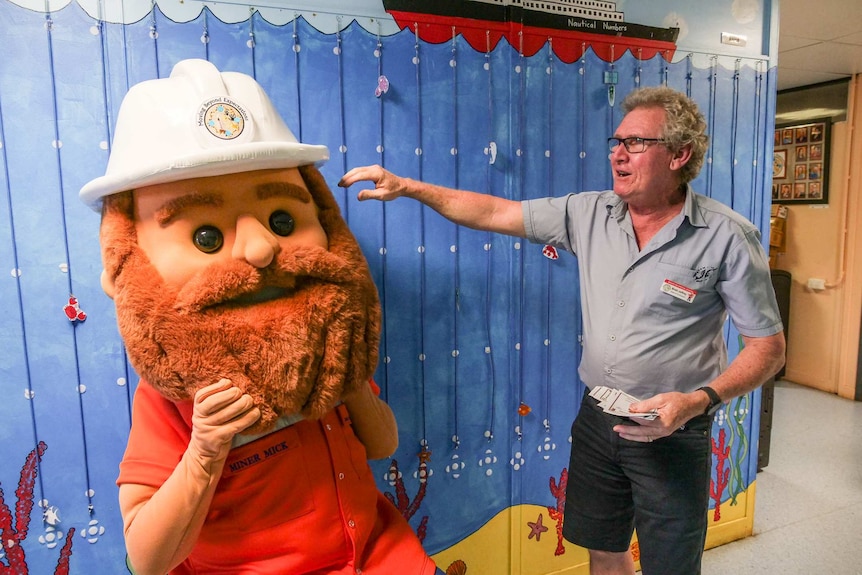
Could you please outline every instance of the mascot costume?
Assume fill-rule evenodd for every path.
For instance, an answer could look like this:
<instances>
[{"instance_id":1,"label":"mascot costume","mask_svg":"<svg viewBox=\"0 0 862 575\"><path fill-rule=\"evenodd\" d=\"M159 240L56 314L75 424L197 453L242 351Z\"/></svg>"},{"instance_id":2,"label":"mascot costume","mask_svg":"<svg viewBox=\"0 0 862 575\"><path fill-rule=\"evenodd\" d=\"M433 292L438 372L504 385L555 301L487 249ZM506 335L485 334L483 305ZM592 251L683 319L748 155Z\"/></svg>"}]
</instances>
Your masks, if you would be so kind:
<instances>
[{"instance_id":1,"label":"mascot costume","mask_svg":"<svg viewBox=\"0 0 862 575\"><path fill-rule=\"evenodd\" d=\"M327 147L298 143L258 83L248 75L220 71L204 59L179 61L168 78L143 82L131 88L121 106L106 174L81 189L81 200L101 211L102 287L115 302L119 327L132 365L141 377L134 399L132 426L118 481L128 560L135 574L301 574L430 575L439 573L404 518L378 491L366 459L391 456L398 444L394 416L371 379L376 366L381 310L368 266L317 166L329 158Z\"/></svg>"}]
</instances>

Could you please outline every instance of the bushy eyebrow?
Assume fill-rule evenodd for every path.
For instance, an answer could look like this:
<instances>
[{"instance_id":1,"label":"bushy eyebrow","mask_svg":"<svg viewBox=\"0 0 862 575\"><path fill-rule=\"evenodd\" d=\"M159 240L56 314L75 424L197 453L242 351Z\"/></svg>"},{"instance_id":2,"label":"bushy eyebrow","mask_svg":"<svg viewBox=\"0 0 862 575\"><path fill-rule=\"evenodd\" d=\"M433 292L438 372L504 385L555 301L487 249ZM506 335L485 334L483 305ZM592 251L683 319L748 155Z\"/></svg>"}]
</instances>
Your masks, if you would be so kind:
<instances>
[{"instance_id":1,"label":"bushy eyebrow","mask_svg":"<svg viewBox=\"0 0 862 575\"><path fill-rule=\"evenodd\" d=\"M308 190L298 185L292 183L279 181L260 184L256 189L258 198L262 200L273 197L287 197L298 200L304 203L308 203L313 200Z\"/></svg>"},{"instance_id":2,"label":"bushy eyebrow","mask_svg":"<svg viewBox=\"0 0 862 575\"><path fill-rule=\"evenodd\" d=\"M225 203L220 193L209 192L194 192L170 200L157 209L154 216L160 227L167 227L183 213L198 207L220 207ZM269 182L256 186L256 194L258 199L262 200L274 197L287 197L306 203L312 202L312 198L308 190L295 184L284 182Z\"/></svg>"},{"instance_id":3,"label":"bushy eyebrow","mask_svg":"<svg viewBox=\"0 0 862 575\"><path fill-rule=\"evenodd\" d=\"M155 219L161 227L165 227L169 225L183 213L191 209L202 206L213 207L221 207L224 202L220 194L204 192L194 192L170 200L157 209L154 215Z\"/></svg>"}]
</instances>

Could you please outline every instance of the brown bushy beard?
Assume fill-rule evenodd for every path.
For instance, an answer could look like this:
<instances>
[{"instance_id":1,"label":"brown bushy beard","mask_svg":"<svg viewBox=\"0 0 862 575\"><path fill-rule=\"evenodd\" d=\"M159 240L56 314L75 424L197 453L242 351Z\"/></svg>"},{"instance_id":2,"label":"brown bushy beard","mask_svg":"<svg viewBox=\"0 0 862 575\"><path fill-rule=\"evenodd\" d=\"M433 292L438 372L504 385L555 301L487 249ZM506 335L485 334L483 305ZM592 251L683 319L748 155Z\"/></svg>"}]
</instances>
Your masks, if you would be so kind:
<instances>
[{"instance_id":1,"label":"brown bushy beard","mask_svg":"<svg viewBox=\"0 0 862 575\"><path fill-rule=\"evenodd\" d=\"M101 240L105 270L114 279L117 320L132 365L138 374L170 401L190 400L196 391L225 377L251 396L263 415L246 433L258 433L270 429L279 415L299 413L311 418L320 418L344 395L366 385L376 366L380 321L379 299L365 260L322 177L315 168L301 168L304 180L320 210L320 220L329 240L329 249L310 247L281 251L270 266L262 270L238 260L210 265L178 290L168 287L137 244L133 216L133 199L130 191L106 198L103 208ZM251 298L262 291L280 296L254 304Z\"/></svg>"}]
</instances>

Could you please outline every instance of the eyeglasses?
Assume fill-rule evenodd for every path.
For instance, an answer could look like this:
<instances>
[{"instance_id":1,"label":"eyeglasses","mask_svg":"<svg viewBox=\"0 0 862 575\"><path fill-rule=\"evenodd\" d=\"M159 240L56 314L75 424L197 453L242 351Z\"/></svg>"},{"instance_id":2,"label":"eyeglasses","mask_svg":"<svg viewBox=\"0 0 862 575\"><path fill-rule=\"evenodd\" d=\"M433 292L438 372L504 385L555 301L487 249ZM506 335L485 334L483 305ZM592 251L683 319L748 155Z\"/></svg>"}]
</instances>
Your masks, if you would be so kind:
<instances>
[{"instance_id":1,"label":"eyeglasses","mask_svg":"<svg viewBox=\"0 0 862 575\"><path fill-rule=\"evenodd\" d=\"M666 141L658 138L650 138L632 137L624 138L610 137L608 140L609 151L614 151L622 143L628 153L642 153L646 151L648 144L662 143Z\"/></svg>"}]
</instances>

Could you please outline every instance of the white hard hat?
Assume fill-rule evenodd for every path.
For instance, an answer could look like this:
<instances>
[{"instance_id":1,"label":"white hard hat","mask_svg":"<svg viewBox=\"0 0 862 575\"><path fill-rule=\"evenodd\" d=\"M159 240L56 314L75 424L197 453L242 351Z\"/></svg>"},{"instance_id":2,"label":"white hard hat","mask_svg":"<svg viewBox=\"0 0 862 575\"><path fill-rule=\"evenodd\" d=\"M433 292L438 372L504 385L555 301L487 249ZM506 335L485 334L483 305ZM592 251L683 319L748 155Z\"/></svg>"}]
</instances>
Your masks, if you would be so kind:
<instances>
[{"instance_id":1,"label":"white hard hat","mask_svg":"<svg viewBox=\"0 0 862 575\"><path fill-rule=\"evenodd\" d=\"M250 76L234 72L221 72L207 60L191 59L177 62L168 78L141 82L130 89L121 104L106 174L89 182L80 190L80 199L95 209L99 209L103 197L138 187L200 177L214 176L262 169L295 167L310 164L320 164L330 158L327 146L301 144L284 122L259 84Z\"/></svg>"}]
</instances>

